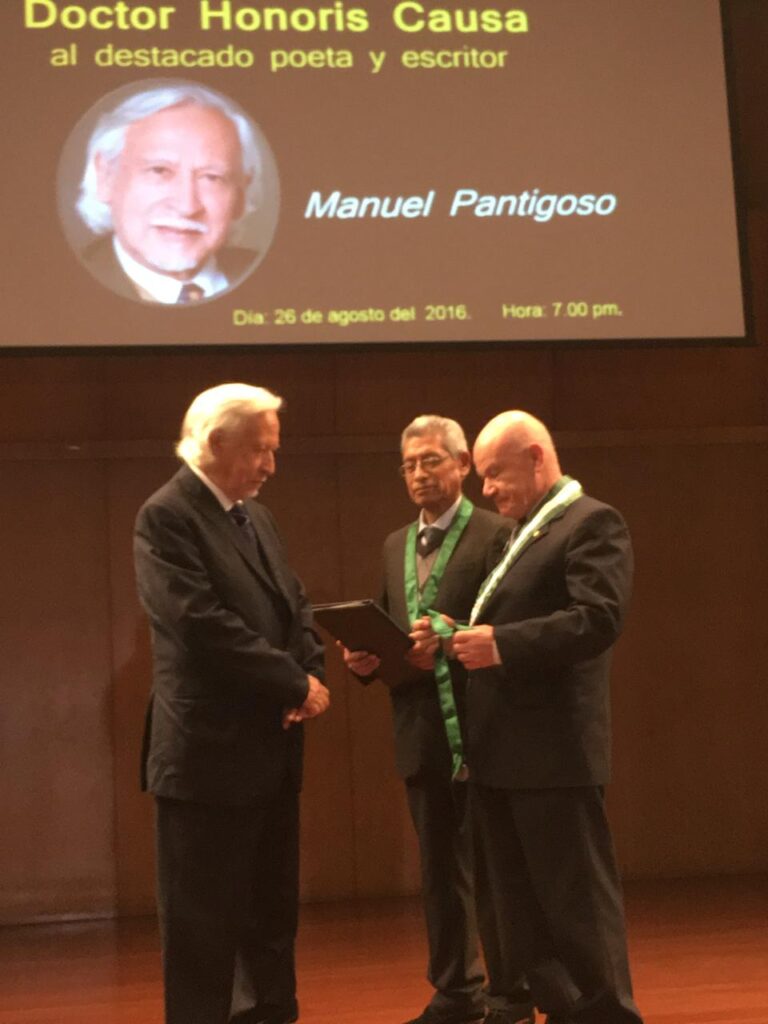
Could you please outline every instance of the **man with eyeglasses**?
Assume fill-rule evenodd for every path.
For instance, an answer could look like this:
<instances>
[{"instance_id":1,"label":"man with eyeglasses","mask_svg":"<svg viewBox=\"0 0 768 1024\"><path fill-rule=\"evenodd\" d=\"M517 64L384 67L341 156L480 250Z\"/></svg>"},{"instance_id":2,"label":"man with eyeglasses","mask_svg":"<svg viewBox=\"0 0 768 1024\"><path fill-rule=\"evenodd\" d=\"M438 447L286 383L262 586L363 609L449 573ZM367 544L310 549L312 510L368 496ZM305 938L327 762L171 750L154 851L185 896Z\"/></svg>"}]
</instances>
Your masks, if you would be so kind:
<instances>
[{"instance_id":1,"label":"man with eyeglasses","mask_svg":"<svg viewBox=\"0 0 768 1024\"><path fill-rule=\"evenodd\" d=\"M470 838L467 816L466 769L463 753L463 718L466 672L460 663L429 655L412 655L413 680L391 692L393 710L397 770L405 781L409 807L419 840L423 895L429 947L428 978L435 991L427 1007L410 1024L462 1024L484 1018L483 977L477 953ZM402 473L410 498L420 511L417 521L391 534L384 543L384 604L392 617L405 629L432 608L458 619L467 619L477 591L499 557L509 534L509 524L495 513L475 508L462 493L463 482L471 469L471 460L462 427L453 420L429 414L416 418L402 433ZM375 654L345 651L345 662L360 677L374 677L379 663Z\"/></svg>"}]
</instances>

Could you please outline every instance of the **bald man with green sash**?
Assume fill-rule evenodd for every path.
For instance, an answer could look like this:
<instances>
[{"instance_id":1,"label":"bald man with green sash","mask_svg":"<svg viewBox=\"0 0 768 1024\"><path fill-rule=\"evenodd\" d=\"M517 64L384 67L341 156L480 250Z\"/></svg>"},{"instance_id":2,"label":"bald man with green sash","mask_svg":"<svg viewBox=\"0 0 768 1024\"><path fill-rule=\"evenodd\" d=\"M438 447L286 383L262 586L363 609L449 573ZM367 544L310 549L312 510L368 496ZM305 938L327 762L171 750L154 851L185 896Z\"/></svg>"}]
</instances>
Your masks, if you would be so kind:
<instances>
[{"instance_id":1,"label":"bald man with green sash","mask_svg":"<svg viewBox=\"0 0 768 1024\"><path fill-rule=\"evenodd\" d=\"M412 681L391 691L397 768L405 782L409 806L419 841L423 892L429 951L428 978L435 991L428 1005L410 1024L464 1024L484 1018L483 976L477 953L470 832L468 823L464 718L466 672L459 662L430 654L412 656ZM434 608L460 619L468 619L478 589L499 558L509 535L509 524L494 513L476 508L462 493L463 482L472 465L463 429L455 421L439 416L419 416L403 431L401 472L410 498L419 510L418 520L388 536L384 545L384 605L395 620L409 632L412 623ZM345 652L345 660L352 671L365 678L375 675L379 660L364 652Z\"/></svg>"},{"instance_id":2,"label":"bald man with green sash","mask_svg":"<svg viewBox=\"0 0 768 1024\"><path fill-rule=\"evenodd\" d=\"M528 1019L531 998L550 1024L643 1024L632 995L620 885L602 793L610 778L609 673L613 646L621 632L630 597L633 567L632 548L626 524L617 510L585 493L579 482L563 474L552 439L543 423L523 411L509 411L494 418L481 430L474 447L474 465L483 482L483 493L517 527L501 559L479 589L466 628L458 627L449 642L451 652L469 672L467 694L468 756L478 889L492 898L479 901L481 935L488 974L488 1024L514 1024ZM413 632L417 647L425 655L454 624L434 616L423 618Z\"/></svg>"}]
</instances>

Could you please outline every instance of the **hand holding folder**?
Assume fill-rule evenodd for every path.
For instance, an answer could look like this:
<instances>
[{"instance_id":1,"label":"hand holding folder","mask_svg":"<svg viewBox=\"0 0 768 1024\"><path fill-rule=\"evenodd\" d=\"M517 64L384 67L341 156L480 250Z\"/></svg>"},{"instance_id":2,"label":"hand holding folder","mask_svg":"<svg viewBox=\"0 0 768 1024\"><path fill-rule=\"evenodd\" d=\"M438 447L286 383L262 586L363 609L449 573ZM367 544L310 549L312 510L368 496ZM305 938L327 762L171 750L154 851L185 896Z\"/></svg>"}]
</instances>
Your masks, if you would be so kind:
<instances>
[{"instance_id":1,"label":"hand holding folder","mask_svg":"<svg viewBox=\"0 0 768 1024\"><path fill-rule=\"evenodd\" d=\"M381 660L376 674L387 686L394 687L413 681L420 673L405 659L413 644L410 637L374 600L363 600L332 603L312 606L316 622L351 651L366 651L377 656ZM371 682L371 678L360 681Z\"/></svg>"}]
</instances>

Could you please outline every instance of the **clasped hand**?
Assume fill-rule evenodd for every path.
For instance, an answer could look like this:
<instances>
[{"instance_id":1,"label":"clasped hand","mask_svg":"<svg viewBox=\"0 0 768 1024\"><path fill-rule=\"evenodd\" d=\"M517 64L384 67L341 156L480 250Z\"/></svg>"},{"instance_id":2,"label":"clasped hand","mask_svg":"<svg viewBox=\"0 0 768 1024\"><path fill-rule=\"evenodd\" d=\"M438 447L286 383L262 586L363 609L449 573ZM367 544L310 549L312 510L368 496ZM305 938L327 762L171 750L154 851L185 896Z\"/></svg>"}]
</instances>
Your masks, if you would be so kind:
<instances>
[{"instance_id":1,"label":"clasped hand","mask_svg":"<svg viewBox=\"0 0 768 1024\"><path fill-rule=\"evenodd\" d=\"M444 649L449 656L457 659L470 671L489 667L500 664L492 625L480 625L456 631L450 639L443 641ZM428 616L415 621L410 635L414 643L414 650L430 652L433 656L441 639L434 633ZM441 618L449 627L455 627L455 620L441 613Z\"/></svg>"},{"instance_id":2,"label":"clasped hand","mask_svg":"<svg viewBox=\"0 0 768 1024\"><path fill-rule=\"evenodd\" d=\"M493 626L485 624L459 631L454 634L452 643L453 655L469 670L477 670L499 665L500 661L494 635Z\"/></svg>"},{"instance_id":3,"label":"clasped hand","mask_svg":"<svg viewBox=\"0 0 768 1024\"><path fill-rule=\"evenodd\" d=\"M326 711L330 703L330 695L328 690L318 678L311 674L307 676L309 687L307 695L303 704L297 708L289 708L284 711L282 722L283 729L288 729L291 725L307 719L316 717Z\"/></svg>"},{"instance_id":4,"label":"clasped hand","mask_svg":"<svg viewBox=\"0 0 768 1024\"><path fill-rule=\"evenodd\" d=\"M435 655L440 647L441 639L434 631L428 615L413 621L410 636L413 643L410 653L414 661L425 662L429 663L423 665L419 664L418 667L433 668ZM455 627L455 620L446 615L440 615L449 627ZM445 652L450 654L450 641Z\"/></svg>"}]
</instances>

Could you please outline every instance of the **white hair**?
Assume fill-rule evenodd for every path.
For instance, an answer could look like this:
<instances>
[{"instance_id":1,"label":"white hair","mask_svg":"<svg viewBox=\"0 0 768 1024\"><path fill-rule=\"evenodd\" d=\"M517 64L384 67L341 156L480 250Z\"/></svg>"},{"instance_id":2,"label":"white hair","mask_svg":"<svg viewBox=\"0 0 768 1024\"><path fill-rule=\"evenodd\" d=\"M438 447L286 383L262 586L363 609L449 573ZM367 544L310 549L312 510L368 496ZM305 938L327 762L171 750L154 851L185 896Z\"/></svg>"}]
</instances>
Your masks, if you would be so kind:
<instances>
[{"instance_id":1,"label":"white hair","mask_svg":"<svg viewBox=\"0 0 768 1024\"><path fill-rule=\"evenodd\" d=\"M441 438L444 447L454 458L469 451L464 431L458 422L452 419L432 414L425 414L416 418L403 430L401 438L401 451L403 450L407 441L413 437L422 437L426 435L435 435Z\"/></svg>"},{"instance_id":2,"label":"white hair","mask_svg":"<svg viewBox=\"0 0 768 1024\"><path fill-rule=\"evenodd\" d=\"M236 431L250 415L279 410L283 403L283 399L264 388L240 383L229 383L213 387L202 392L193 400L186 413L182 424L180 441L176 444L176 453L184 461L193 465L200 466L207 461L206 457L210 454L209 439L213 430Z\"/></svg>"},{"instance_id":3,"label":"white hair","mask_svg":"<svg viewBox=\"0 0 768 1024\"><path fill-rule=\"evenodd\" d=\"M114 229L110 205L98 198L98 179L95 160L99 154L109 162L116 160L123 151L127 129L134 123L168 108L190 104L215 109L229 119L237 130L246 180L243 216L257 208L261 199L262 159L258 142L250 122L223 96L202 86L185 84L158 87L130 96L116 107L99 118L88 144L86 163L76 207L82 219L93 233L101 235Z\"/></svg>"}]
</instances>

